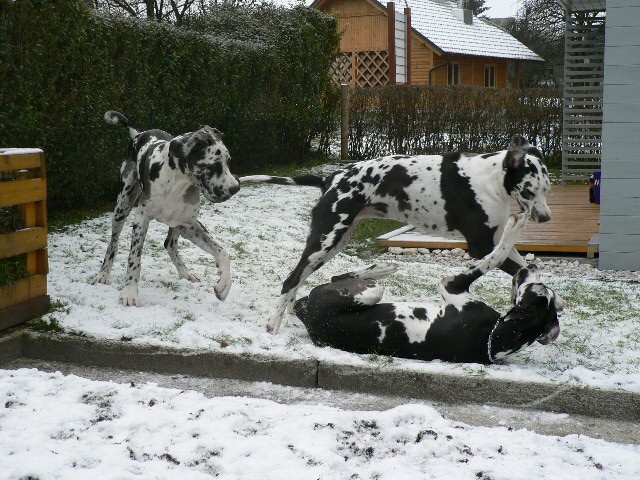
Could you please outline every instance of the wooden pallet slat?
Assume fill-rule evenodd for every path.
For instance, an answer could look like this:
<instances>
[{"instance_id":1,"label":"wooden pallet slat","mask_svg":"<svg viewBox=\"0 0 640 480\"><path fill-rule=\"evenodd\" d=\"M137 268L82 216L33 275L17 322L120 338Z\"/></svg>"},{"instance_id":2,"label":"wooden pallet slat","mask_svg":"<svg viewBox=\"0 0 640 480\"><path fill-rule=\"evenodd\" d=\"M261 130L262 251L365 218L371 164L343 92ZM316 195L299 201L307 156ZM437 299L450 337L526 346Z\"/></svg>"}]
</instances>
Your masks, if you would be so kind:
<instances>
[{"instance_id":1,"label":"wooden pallet slat","mask_svg":"<svg viewBox=\"0 0 640 480\"><path fill-rule=\"evenodd\" d=\"M16 304L25 302L35 297L42 296L47 294L47 282L46 275L34 275L29 277L4 286L0 287L0 310Z\"/></svg>"},{"instance_id":2,"label":"wooden pallet slat","mask_svg":"<svg viewBox=\"0 0 640 480\"><path fill-rule=\"evenodd\" d=\"M0 182L0 207L18 205L32 202L43 201L46 197L46 181L41 178L34 178L32 179L19 180L4 182Z\"/></svg>"},{"instance_id":3,"label":"wooden pallet slat","mask_svg":"<svg viewBox=\"0 0 640 480\"><path fill-rule=\"evenodd\" d=\"M39 168L42 167L42 155L38 153L31 153L18 155L6 154L0 152L0 172L13 171L27 169Z\"/></svg>"},{"instance_id":4,"label":"wooden pallet slat","mask_svg":"<svg viewBox=\"0 0 640 480\"><path fill-rule=\"evenodd\" d=\"M43 249L47 247L47 232L46 228L40 227L33 227L3 234L0 234L0 259L5 258Z\"/></svg>"}]
</instances>

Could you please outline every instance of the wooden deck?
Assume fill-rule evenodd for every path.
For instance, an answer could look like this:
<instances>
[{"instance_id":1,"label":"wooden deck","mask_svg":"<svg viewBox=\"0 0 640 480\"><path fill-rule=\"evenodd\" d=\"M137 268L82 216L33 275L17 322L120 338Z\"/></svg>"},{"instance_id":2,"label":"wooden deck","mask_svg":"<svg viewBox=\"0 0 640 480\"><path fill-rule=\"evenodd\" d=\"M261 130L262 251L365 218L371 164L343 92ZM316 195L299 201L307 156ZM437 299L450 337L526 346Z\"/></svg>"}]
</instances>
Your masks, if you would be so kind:
<instances>
[{"instance_id":1,"label":"wooden deck","mask_svg":"<svg viewBox=\"0 0 640 480\"><path fill-rule=\"evenodd\" d=\"M553 185L547 198L552 214L552 221L540 224L530 222L521 240L517 245L518 250L526 252L569 253L585 254L592 258L598 251L598 242L600 205L588 203L588 186L584 185L575 186ZM417 231L413 226L405 226L377 238L377 245L384 246L413 247L435 249L468 248L462 236L452 235L445 238L427 235ZM513 211L519 211L514 203Z\"/></svg>"}]
</instances>

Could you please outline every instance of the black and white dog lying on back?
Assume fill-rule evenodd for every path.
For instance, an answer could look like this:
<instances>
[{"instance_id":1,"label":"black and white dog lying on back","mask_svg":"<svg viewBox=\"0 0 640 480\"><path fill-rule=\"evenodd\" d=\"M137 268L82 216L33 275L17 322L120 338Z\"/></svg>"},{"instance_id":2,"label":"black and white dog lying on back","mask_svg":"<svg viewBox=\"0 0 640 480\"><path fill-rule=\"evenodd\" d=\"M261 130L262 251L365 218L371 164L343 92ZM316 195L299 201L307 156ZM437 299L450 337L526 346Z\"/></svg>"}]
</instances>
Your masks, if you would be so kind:
<instances>
[{"instance_id":1,"label":"black and white dog lying on back","mask_svg":"<svg viewBox=\"0 0 640 480\"><path fill-rule=\"evenodd\" d=\"M393 273L397 268L392 264L377 264L364 270L334 277L331 282L313 288L309 295L296 301L294 311L304 324L314 344L333 347L351 352L364 354L371 353L416 359L489 364L502 359L538 341L543 344L551 343L559 334L558 312L563 308L562 302L550 288L541 283L535 266L522 267L513 277L512 295L513 307L504 316L472 295L469 290L471 284L489 270L498 266L504 261L526 224L526 214L522 213L509 218L500 242L492 252L463 273L442 279L439 288L442 299L441 303L379 303L384 290L375 280Z\"/></svg>"},{"instance_id":2,"label":"black and white dog lying on back","mask_svg":"<svg viewBox=\"0 0 640 480\"><path fill-rule=\"evenodd\" d=\"M353 163L324 178L308 175L290 178L259 175L240 178L241 183L254 182L315 186L322 190L322 195L312 212L311 225L305 249L298 264L284 282L280 298L267 326L268 332L277 333L287 306L291 306L301 285L309 275L326 263L345 246L360 219L368 217L391 218L408 223L429 232L459 231L466 238L471 257L481 258L491 252L501 236L510 211L510 199L517 201L522 211L530 214L533 221L544 222L550 220L551 214L545 198L551 185L541 152L520 136L514 136L507 150L481 155L461 153L413 156L397 155ZM500 267L511 275L527 264L513 247Z\"/></svg>"},{"instance_id":3,"label":"black and white dog lying on back","mask_svg":"<svg viewBox=\"0 0 640 480\"><path fill-rule=\"evenodd\" d=\"M161 130L151 130L140 132L131 126L127 118L119 112L107 111L104 120L111 125L121 124L127 128L133 142L130 155L123 163L121 169L121 188L113 216L111 239L100 271L91 279L91 283L110 283L111 268L118 249L118 241L125 221L135 203L139 200L133 224L132 240L125 283L120 295L120 303L126 306L139 306L138 282L140 277L142 248L150 220L155 219L170 227L164 245L181 278L196 282L200 280L184 264L177 251L178 237L183 236L215 258L220 278L214 290L220 301L225 299L231 286L230 262L227 252L215 241L198 220L201 191L207 200L215 203L227 200L239 190L239 181L229 170L230 155L222 140L222 133L206 125L197 131L174 137Z\"/></svg>"}]
</instances>

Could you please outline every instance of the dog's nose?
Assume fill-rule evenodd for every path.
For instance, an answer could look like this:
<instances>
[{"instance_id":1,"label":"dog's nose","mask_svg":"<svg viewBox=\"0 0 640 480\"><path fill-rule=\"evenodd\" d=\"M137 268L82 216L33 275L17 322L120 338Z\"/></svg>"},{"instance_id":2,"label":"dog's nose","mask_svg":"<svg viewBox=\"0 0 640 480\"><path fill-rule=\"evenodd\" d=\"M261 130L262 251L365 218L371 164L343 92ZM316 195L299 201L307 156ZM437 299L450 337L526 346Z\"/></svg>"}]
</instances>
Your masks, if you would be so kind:
<instances>
[{"instance_id":1,"label":"dog's nose","mask_svg":"<svg viewBox=\"0 0 640 480\"><path fill-rule=\"evenodd\" d=\"M543 223L551 220L551 215L546 213L541 213L537 210L533 210L531 213L531 219L535 222L539 223Z\"/></svg>"},{"instance_id":2,"label":"dog's nose","mask_svg":"<svg viewBox=\"0 0 640 480\"><path fill-rule=\"evenodd\" d=\"M238 184L229 188L229 196L233 196L235 194L240 190L240 187L239 182Z\"/></svg>"}]
</instances>

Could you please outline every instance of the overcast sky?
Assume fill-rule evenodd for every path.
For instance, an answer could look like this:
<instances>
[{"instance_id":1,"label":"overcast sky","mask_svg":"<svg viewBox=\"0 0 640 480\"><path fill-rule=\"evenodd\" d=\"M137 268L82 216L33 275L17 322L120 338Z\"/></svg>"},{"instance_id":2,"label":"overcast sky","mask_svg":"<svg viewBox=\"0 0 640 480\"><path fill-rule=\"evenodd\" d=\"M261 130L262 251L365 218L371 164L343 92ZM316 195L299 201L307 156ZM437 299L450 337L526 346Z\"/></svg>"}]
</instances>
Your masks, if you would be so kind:
<instances>
[{"instance_id":1,"label":"overcast sky","mask_svg":"<svg viewBox=\"0 0 640 480\"><path fill-rule=\"evenodd\" d=\"M500 18L505 17L514 16L522 4L522 0L486 0L484 5L490 9L484 12L485 16Z\"/></svg>"}]
</instances>

